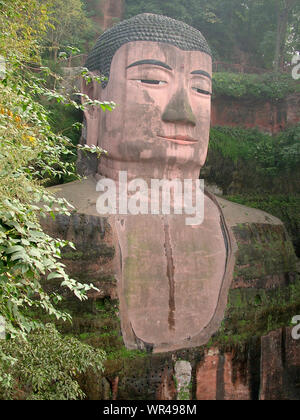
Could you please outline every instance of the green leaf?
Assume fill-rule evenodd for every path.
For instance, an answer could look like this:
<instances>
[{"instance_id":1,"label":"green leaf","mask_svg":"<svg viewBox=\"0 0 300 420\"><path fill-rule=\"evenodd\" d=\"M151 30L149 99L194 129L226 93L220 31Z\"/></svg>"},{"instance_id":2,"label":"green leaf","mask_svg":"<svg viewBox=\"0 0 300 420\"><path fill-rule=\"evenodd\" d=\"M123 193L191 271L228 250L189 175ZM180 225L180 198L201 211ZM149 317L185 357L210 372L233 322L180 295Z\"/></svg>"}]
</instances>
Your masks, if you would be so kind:
<instances>
[{"instance_id":1,"label":"green leaf","mask_svg":"<svg viewBox=\"0 0 300 420\"><path fill-rule=\"evenodd\" d=\"M47 280L51 280L57 278L61 278L63 277L62 274L55 272L53 272L49 274L47 278Z\"/></svg>"},{"instance_id":2,"label":"green leaf","mask_svg":"<svg viewBox=\"0 0 300 420\"><path fill-rule=\"evenodd\" d=\"M6 249L6 254L9 254L17 252L21 252L25 253L25 251L23 247L21 246L20 246L16 245L18 246L13 246Z\"/></svg>"}]
</instances>

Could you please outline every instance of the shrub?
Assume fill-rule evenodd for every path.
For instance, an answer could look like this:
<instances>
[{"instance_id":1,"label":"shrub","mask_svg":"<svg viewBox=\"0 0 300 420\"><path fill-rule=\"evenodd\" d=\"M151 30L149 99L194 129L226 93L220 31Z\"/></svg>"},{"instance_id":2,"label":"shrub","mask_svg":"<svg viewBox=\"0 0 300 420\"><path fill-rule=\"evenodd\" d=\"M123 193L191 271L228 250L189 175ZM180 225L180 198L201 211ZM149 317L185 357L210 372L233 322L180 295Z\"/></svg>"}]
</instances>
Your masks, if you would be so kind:
<instances>
[{"instance_id":1,"label":"shrub","mask_svg":"<svg viewBox=\"0 0 300 420\"><path fill-rule=\"evenodd\" d=\"M261 75L251 74L216 72L213 76L213 92L214 96L225 96L237 98L259 99L276 101L284 98L288 95L293 93L300 92L300 84L293 80L290 74L280 74L266 73Z\"/></svg>"},{"instance_id":2,"label":"shrub","mask_svg":"<svg viewBox=\"0 0 300 420\"><path fill-rule=\"evenodd\" d=\"M99 349L95 349L71 337L62 337L52 324L48 324L43 328L37 329L29 334L26 339L19 337L8 341L0 340L0 360L2 351L6 355L0 362L0 399L9 399L48 400L68 400L81 399L85 396L81 389L77 380L78 376L90 369L99 374L103 371L103 364L105 353Z\"/></svg>"}]
</instances>

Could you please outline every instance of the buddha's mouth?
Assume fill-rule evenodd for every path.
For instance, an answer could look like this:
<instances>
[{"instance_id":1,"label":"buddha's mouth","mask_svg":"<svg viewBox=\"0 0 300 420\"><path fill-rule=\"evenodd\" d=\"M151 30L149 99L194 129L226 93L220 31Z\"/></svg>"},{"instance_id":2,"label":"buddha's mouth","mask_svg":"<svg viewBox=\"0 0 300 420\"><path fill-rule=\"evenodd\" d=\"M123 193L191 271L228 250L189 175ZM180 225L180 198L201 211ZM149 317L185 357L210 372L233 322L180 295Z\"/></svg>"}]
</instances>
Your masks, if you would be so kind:
<instances>
[{"instance_id":1,"label":"buddha's mouth","mask_svg":"<svg viewBox=\"0 0 300 420\"><path fill-rule=\"evenodd\" d=\"M198 141L186 135L182 135L168 136L158 135L158 137L159 137L172 142L183 145L189 145L196 144Z\"/></svg>"}]
</instances>

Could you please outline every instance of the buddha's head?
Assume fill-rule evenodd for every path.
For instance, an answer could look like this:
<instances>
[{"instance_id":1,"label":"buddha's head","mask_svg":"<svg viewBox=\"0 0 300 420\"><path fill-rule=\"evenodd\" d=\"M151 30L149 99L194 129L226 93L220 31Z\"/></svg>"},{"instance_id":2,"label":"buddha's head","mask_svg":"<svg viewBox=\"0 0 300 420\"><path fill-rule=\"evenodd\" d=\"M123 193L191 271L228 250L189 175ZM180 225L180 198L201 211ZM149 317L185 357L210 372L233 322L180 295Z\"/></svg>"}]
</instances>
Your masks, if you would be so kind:
<instances>
[{"instance_id":1,"label":"buddha's head","mask_svg":"<svg viewBox=\"0 0 300 420\"><path fill-rule=\"evenodd\" d=\"M101 85L95 81L88 84L83 83L83 91L92 99L103 101L114 101L118 106L111 112L93 108L85 112L87 124L87 145L99 145L108 152L101 160L98 170L104 176L115 178L120 170L127 170L129 178L137 177L152 178L197 178L206 159L209 137L212 84L212 63L210 50L206 41L199 31L183 23L167 17L150 14L141 14L116 25L101 35L87 60L86 66L92 74L107 76L108 80Z\"/></svg>"}]
</instances>

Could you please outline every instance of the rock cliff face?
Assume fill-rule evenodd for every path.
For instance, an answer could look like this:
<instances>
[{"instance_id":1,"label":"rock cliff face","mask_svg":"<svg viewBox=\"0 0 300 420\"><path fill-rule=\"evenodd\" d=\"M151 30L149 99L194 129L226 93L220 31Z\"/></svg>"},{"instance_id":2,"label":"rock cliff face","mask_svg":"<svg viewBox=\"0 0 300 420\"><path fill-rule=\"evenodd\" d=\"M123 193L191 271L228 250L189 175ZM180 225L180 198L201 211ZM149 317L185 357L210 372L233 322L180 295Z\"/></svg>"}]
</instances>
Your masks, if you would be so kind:
<instances>
[{"instance_id":1,"label":"rock cliff face","mask_svg":"<svg viewBox=\"0 0 300 420\"><path fill-rule=\"evenodd\" d=\"M288 125L297 124L300 120L300 94L294 94L276 102L262 100L240 99L225 97L216 97L212 103L212 126L238 126L246 128L257 128L263 131L271 134L275 134L285 129Z\"/></svg>"},{"instance_id":2,"label":"rock cliff face","mask_svg":"<svg viewBox=\"0 0 300 420\"><path fill-rule=\"evenodd\" d=\"M124 12L125 2L124 0L102 0L102 4L101 4L103 16L100 24L104 31L105 30L112 26L114 23L119 21L122 17Z\"/></svg>"},{"instance_id":3,"label":"rock cliff face","mask_svg":"<svg viewBox=\"0 0 300 420\"><path fill-rule=\"evenodd\" d=\"M57 194L66 197L78 210L70 216L57 216L55 222L51 220L42 221L48 234L75 242L76 250L66 249L62 258L72 276L81 281L95 284L99 291L90 293L88 301L82 303L66 294L64 305L73 315L73 325L60 325L61 332L74 334L90 345L103 348L108 355L103 376L99 377L89 374L81 378L81 384L89 399L167 399L231 400L248 399L300 399L300 341L292 339L291 328L287 328L294 316L300 313L300 282L295 273L295 257L292 245L281 222L266 213L240 206L221 199L219 201L228 225L235 237L237 245L235 250L237 262L224 319L220 329L205 346L154 354L150 351L129 350L125 348L121 332L117 284L114 273L116 251L113 233L108 219L99 217L95 212L95 193L92 194L94 183L89 179L80 183L65 184ZM186 366L191 373L190 384L184 383L184 391L178 387L176 364L179 360L188 362ZM46 288L56 290L60 285L54 281L44 283Z\"/></svg>"},{"instance_id":4,"label":"rock cliff face","mask_svg":"<svg viewBox=\"0 0 300 420\"><path fill-rule=\"evenodd\" d=\"M86 0L88 7L90 2L92 10L96 11L96 15L92 17L93 21L104 31L113 25L114 23L119 21L123 16L125 4L125 0Z\"/></svg>"},{"instance_id":5,"label":"rock cliff face","mask_svg":"<svg viewBox=\"0 0 300 420\"><path fill-rule=\"evenodd\" d=\"M265 400L285 399L286 400L300 400L300 341L292 338L292 328L285 328L271 333L266 336L262 337L261 344L261 376L260 399Z\"/></svg>"},{"instance_id":6,"label":"rock cliff face","mask_svg":"<svg viewBox=\"0 0 300 420\"><path fill-rule=\"evenodd\" d=\"M292 340L291 328L283 328L272 332L251 344L249 348L244 354L244 360L239 360L238 354L234 352L220 352L218 348L213 348L206 350L201 361L195 364L194 369L195 400L300 400L300 389L299 385L300 373L300 341ZM171 396L175 400L176 392L170 383L168 390L160 394L160 398Z\"/></svg>"}]
</instances>

